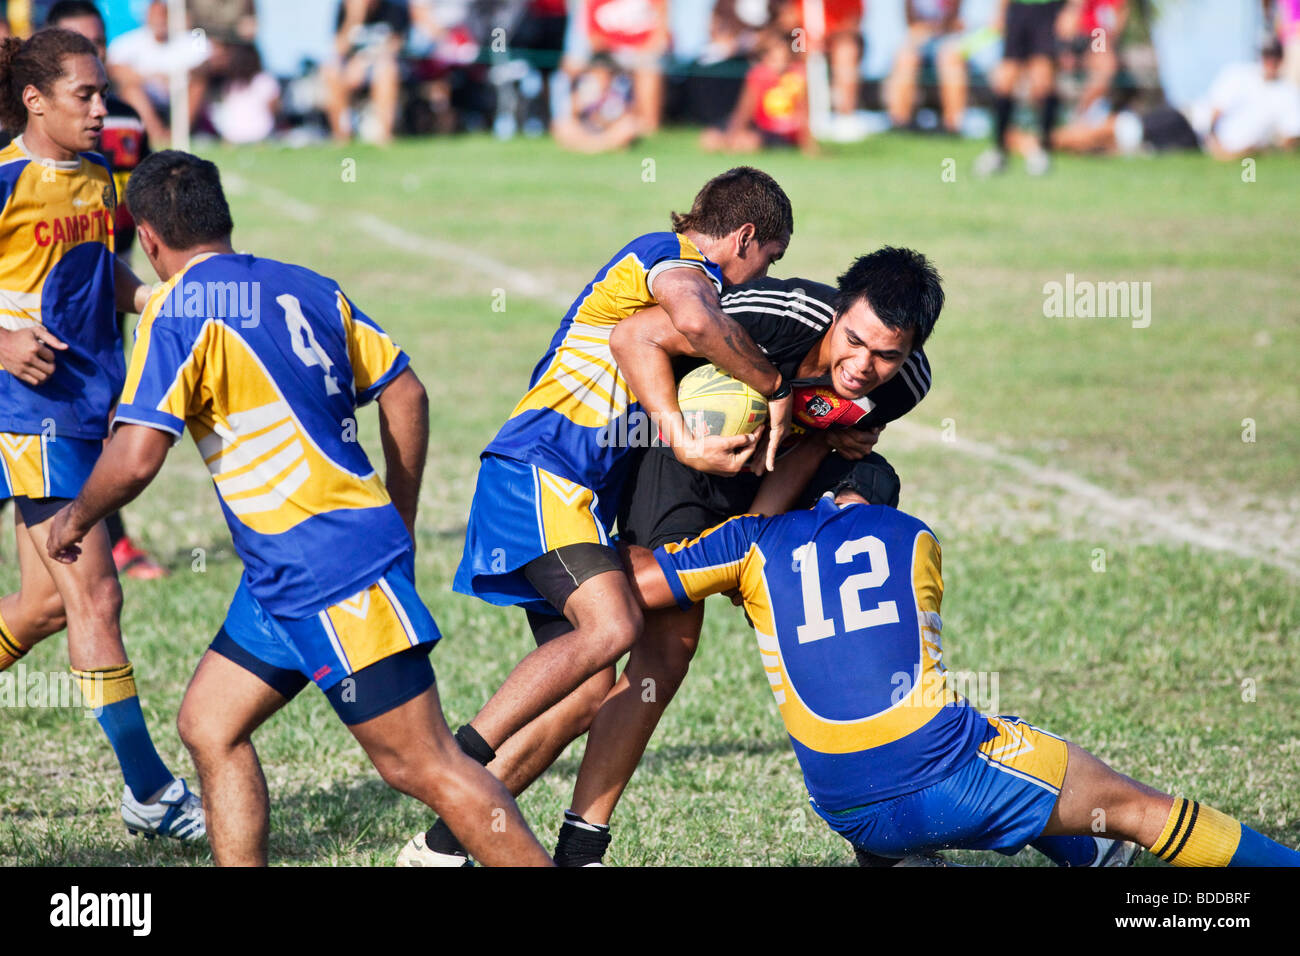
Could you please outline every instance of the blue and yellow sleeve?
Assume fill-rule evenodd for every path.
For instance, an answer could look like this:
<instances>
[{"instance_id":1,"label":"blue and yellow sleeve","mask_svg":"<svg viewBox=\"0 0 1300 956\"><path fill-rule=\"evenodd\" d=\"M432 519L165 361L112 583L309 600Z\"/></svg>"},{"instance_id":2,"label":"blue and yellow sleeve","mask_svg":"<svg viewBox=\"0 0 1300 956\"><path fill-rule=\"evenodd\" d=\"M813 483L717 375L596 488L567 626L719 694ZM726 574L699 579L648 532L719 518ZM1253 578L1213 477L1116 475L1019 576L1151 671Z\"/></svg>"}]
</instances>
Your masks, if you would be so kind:
<instances>
[{"instance_id":1,"label":"blue and yellow sleeve","mask_svg":"<svg viewBox=\"0 0 1300 956\"><path fill-rule=\"evenodd\" d=\"M124 387L113 424L138 424L169 432L178 440L183 433L185 421L198 402L208 352L219 333L220 323L211 320L204 322L194 333L189 333L172 320L159 320L158 311L170 290L169 286L152 298L139 324Z\"/></svg>"},{"instance_id":2,"label":"blue and yellow sleeve","mask_svg":"<svg viewBox=\"0 0 1300 956\"><path fill-rule=\"evenodd\" d=\"M758 516L746 515L731 518L689 541L665 545L655 550L654 555L680 608L686 609L696 602L710 595L734 589L740 586L745 562L767 519Z\"/></svg>"},{"instance_id":3,"label":"blue and yellow sleeve","mask_svg":"<svg viewBox=\"0 0 1300 956\"><path fill-rule=\"evenodd\" d=\"M385 387L409 366L409 357L391 339L383 329L339 292L339 308L345 325L350 363L352 368L357 406L364 405L378 397Z\"/></svg>"},{"instance_id":4,"label":"blue and yellow sleeve","mask_svg":"<svg viewBox=\"0 0 1300 956\"><path fill-rule=\"evenodd\" d=\"M723 278L720 268L705 257L695 244L684 236L672 233L654 234L654 241L648 244L643 253L643 263L646 270L646 289L653 297L653 285L658 276L669 269L687 267L699 269L707 275L720 294L723 286Z\"/></svg>"}]
</instances>

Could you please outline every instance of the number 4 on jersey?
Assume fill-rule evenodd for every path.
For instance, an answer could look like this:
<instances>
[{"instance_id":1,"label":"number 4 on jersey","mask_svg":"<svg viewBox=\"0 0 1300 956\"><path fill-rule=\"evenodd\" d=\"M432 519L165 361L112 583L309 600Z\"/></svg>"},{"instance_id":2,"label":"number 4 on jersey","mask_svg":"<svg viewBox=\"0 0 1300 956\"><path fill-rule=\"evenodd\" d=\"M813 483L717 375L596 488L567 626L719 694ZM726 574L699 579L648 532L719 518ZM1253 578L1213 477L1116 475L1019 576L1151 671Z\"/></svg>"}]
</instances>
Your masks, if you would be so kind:
<instances>
[{"instance_id":1,"label":"number 4 on jersey","mask_svg":"<svg viewBox=\"0 0 1300 956\"><path fill-rule=\"evenodd\" d=\"M334 363L317 341L307 319L303 314L299 300L291 294L283 294L277 297L276 301L284 310L292 347L297 357L308 367L318 367L323 370L326 393L330 395L340 394L340 389L331 371Z\"/></svg>"},{"instance_id":2,"label":"number 4 on jersey","mask_svg":"<svg viewBox=\"0 0 1300 956\"><path fill-rule=\"evenodd\" d=\"M873 535L842 542L835 552L835 564L849 564L857 555L865 553L870 560L870 570L848 576L839 586L841 610L846 632L899 622L896 601L884 601L869 609L863 609L861 591L882 586L890 575L885 543ZM798 643L808 643L833 636L836 632L835 621L825 616L816 547L813 541L793 549L792 556L800 572L805 622L796 628Z\"/></svg>"}]
</instances>

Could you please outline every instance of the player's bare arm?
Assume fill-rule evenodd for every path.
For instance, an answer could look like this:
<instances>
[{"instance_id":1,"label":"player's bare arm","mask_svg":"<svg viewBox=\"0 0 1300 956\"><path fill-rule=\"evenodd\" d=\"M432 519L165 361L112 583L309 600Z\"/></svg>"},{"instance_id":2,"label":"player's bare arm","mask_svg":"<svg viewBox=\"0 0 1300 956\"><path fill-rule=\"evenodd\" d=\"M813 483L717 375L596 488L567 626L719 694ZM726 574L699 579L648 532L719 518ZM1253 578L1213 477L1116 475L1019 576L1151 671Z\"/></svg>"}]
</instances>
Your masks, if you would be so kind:
<instances>
[{"instance_id":1,"label":"player's bare arm","mask_svg":"<svg viewBox=\"0 0 1300 956\"><path fill-rule=\"evenodd\" d=\"M770 436L766 467L769 471L775 467L776 449L788 433L793 407L789 393L774 399L769 397L786 390L786 384L779 372L768 360L746 332L722 310L715 288L703 271L681 268L666 271L656 279L653 292L675 327L689 340L696 353L769 398Z\"/></svg>"},{"instance_id":2,"label":"player's bare arm","mask_svg":"<svg viewBox=\"0 0 1300 956\"><path fill-rule=\"evenodd\" d=\"M673 607L675 603L669 584L651 550L638 546L631 546L622 551L626 572L633 591L639 604L646 610L652 610Z\"/></svg>"},{"instance_id":3,"label":"player's bare arm","mask_svg":"<svg viewBox=\"0 0 1300 956\"><path fill-rule=\"evenodd\" d=\"M139 425L122 425L115 433L78 496L53 517L47 541L47 550L51 557L63 563L73 563L81 553L77 544L107 515L134 500L152 481L162 467L172 443L172 436L161 430Z\"/></svg>"},{"instance_id":4,"label":"player's bare arm","mask_svg":"<svg viewBox=\"0 0 1300 956\"><path fill-rule=\"evenodd\" d=\"M677 400L677 388L671 364L672 356L700 356L691 342L673 323L663 307L655 307L638 313L615 326L610 339L611 350L631 390L658 425L662 436L682 463L703 472L721 475L735 474L743 468L753 454L757 441L758 433L741 436L696 436L687 428Z\"/></svg>"},{"instance_id":5,"label":"player's bare arm","mask_svg":"<svg viewBox=\"0 0 1300 956\"><path fill-rule=\"evenodd\" d=\"M418 495L427 456L429 430L427 393L416 374L408 367L387 386L378 398L381 440L386 464L386 488L410 535L414 547L414 527L418 504Z\"/></svg>"},{"instance_id":6,"label":"player's bare arm","mask_svg":"<svg viewBox=\"0 0 1300 956\"><path fill-rule=\"evenodd\" d=\"M119 312L142 313L154 286L141 280L121 258L115 258L114 265L115 304Z\"/></svg>"},{"instance_id":7,"label":"player's bare arm","mask_svg":"<svg viewBox=\"0 0 1300 956\"><path fill-rule=\"evenodd\" d=\"M832 447L828 440L829 430L809 431L792 449L782 456L782 467L765 477L748 511L755 514L773 516L790 510L809 483Z\"/></svg>"}]
</instances>

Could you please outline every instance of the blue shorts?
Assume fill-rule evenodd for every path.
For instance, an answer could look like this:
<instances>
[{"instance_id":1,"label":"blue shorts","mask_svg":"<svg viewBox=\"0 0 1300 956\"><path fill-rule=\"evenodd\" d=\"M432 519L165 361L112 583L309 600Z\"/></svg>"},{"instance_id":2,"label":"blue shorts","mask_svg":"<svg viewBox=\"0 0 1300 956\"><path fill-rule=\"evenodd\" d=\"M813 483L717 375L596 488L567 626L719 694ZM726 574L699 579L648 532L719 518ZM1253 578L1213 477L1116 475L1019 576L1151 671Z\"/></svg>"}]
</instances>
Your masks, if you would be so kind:
<instances>
[{"instance_id":1,"label":"blue shorts","mask_svg":"<svg viewBox=\"0 0 1300 956\"><path fill-rule=\"evenodd\" d=\"M24 497L35 500L47 498L76 498L104 448L101 440L74 438L43 434L36 435L9 433L0 433L0 499Z\"/></svg>"},{"instance_id":2,"label":"blue shorts","mask_svg":"<svg viewBox=\"0 0 1300 956\"><path fill-rule=\"evenodd\" d=\"M942 781L912 792L839 813L826 812L813 803L813 808L837 832L857 848L879 856L896 858L945 849L995 850L1010 856L1040 836L1055 806L1065 774L1067 758L1066 741L1014 717L985 717L997 734L983 743L969 760Z\"/></svg>"},{"instance_id":3,"label":"blue shorts","mask_svg":"<svg viewBox=\"0 0 1300 956\"><path fill-rule=\"evenodd\" d=\"M463 555L455 576L453 589L499 606L521 605L527 610L553 615L557 612L527 579L524 566L549 552L573 544L586 543L610 546L610 533L616 513L604 505L594 491L531 464L487 454L482 459L469 518Z\"/></svg>"},{"instance_id":4,"label":"blue shorts","mask_svg":"<svg viewBox=\"0 0 1300 956\"><path fill-rule=\"evenodd\" d=\"M242 579L212 649L257 675L283 695L290 698L310 680L328 694L349 677L403 654L402 660L421 660L429 679L415 694L432 684L432 673L426 654L441 637L433 618L417 594L413 581L413 554L409 550L396 560L377 581L351 597L305 618L291 619L273 616L258 602ZM373 717L416 695L408 692L419 680L402 680L400 688L389 688L379 699L372 693L362 702ZM405 694L404 700L391 699Z\"/></svg>"}]
</instances>

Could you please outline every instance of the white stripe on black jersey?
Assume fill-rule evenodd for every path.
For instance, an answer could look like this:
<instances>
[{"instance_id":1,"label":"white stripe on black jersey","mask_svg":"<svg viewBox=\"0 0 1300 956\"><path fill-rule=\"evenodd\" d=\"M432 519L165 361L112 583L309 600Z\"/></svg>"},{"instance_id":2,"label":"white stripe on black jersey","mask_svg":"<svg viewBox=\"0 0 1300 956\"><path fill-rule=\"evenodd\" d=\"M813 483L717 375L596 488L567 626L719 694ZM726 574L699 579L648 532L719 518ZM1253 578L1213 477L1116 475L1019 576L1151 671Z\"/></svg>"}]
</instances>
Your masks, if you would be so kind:
<instances>
[{"instance_id":1,"label":"white stripe on black jersey","mask_svg":"<svg viewBox=\"0 0 1300 956\"><path fill-rule=\"evenodd\" d=\"M812 296L808 294L809 284L796 281L788 288L772 288L741 286L724 294L721 300L724 311L742 311L757 304L776 305L802 321L823 328L830 324L834 317L834 307L829 299L819 298L816 293L823 290L835 291L816 283ZM782 280L769 280L775 284Z\"/></svg>"}]
</instances>

